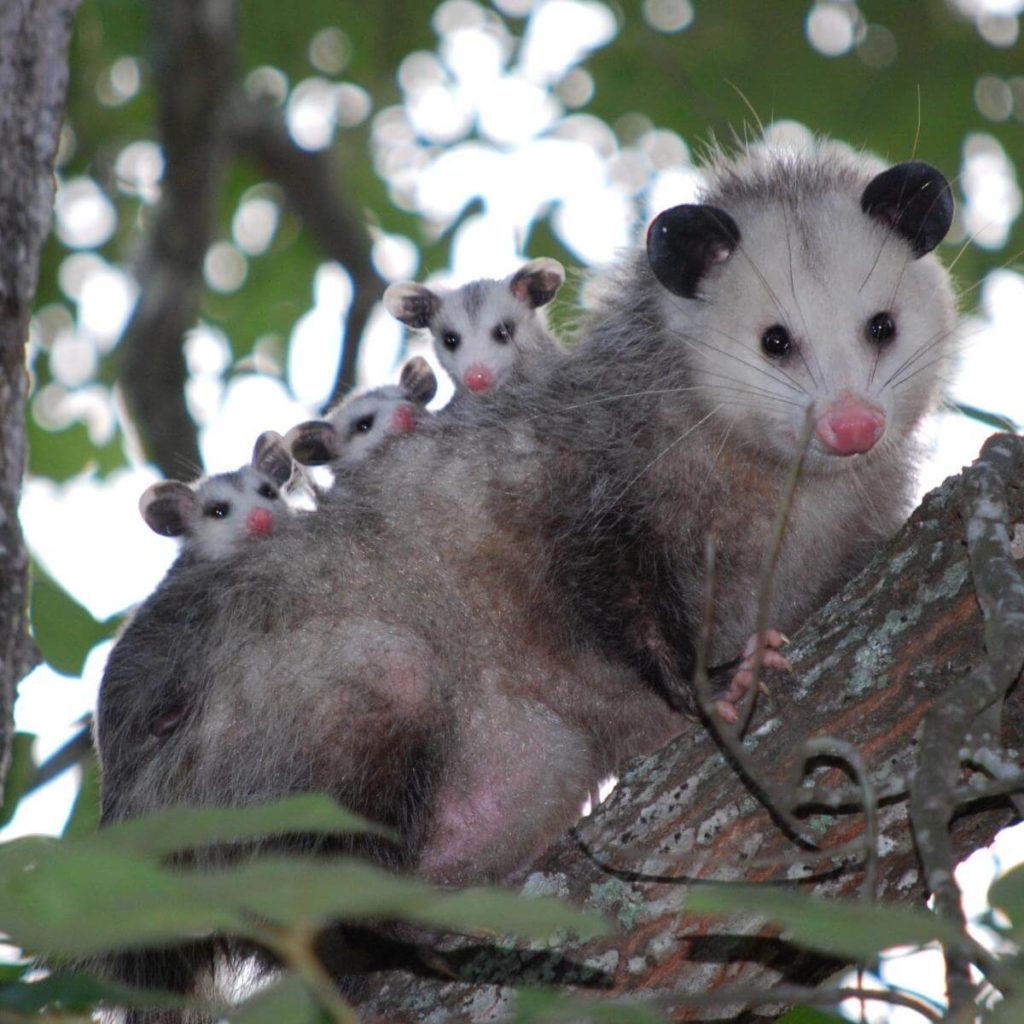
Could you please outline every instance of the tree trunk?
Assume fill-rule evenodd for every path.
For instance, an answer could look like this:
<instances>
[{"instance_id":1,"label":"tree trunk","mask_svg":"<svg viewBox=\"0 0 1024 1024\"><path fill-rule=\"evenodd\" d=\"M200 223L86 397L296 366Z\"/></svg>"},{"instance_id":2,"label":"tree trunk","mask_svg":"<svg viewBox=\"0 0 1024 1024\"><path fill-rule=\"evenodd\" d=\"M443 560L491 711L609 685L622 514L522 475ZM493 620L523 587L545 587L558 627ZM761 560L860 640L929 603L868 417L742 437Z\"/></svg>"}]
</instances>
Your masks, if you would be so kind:
<instances>
[{"instance_id":1,"label":"tree trunk","mask_svg":"<svg viewBox=\"0 0 1024 1024\"><path fill-rule=\"evenodd\" d=\"M653 998L677 1020L730 1019L749 1022L774 1019L780 1007L750 1008L747 999L727 1000L730 987L769 989L784 983L815 984L837 967L836 962L801 952L779 940L779 931L753 915L714 920L685 913L692 881L788 882L825 897L857 898L864 882L865 848L873 845L879 901L921 905L927 895L915 846L933 842L913 835L906 789L918 766L949 755L956 766L957 751L923 749L923 724L937 695L947 696L990 656L965 540L964 474L929 495L904 529L867 569L804 625L787 651L794 673L766 675L771 694L761 698L744 741L724 744L699 724L659 752L630 766L611 797L545 854L519 881L525 892L558 894L609 916L618 928L612 938L501 950L460 939L445 942L448 965L460 980L449 982L390 976L377 985L361 1020L491 1021L511 1017L515 988L530 985L574 986L600 996ZM1008 505L1009 569L1018 575L1024 554L1024 441L1006 436L998 440L1009 454L1002 479ZM992 798L954 822L951 845L957 860L988 842L1014 816L1007 802ZM865 819L844 743L859 751L879 798L876 842L864 845ZM1022 735L1024 704L1016 691L1003 709L1002 738L1010 745ZM804 739L834 737L821 743L804 778ZM686 1006L683 992L724 999L718 1006ZM801 777L814 785L814 801L793 795ZM812 838L817 849L794 838L795 831ZM814 812L795 814L798 803Z\"/></svg>"},{"instance_id":2,"label":"tree trunk","mask_svg":"<svg viewBox=\"0 0 1024 1024\"><path fill-rule=\"evenodd\" d=\"M0 792L8 768L13 734L13 705L18 681L39 659L30 635L28 614L29 560L17 517L21 483L26 461L25 409L28 384L25 355L31 305L36 288L41 245L49 232L55 185L53 173L68 83L67 53L73 16L79 0L6 0L0 7L0 425L0 691Z\"/></svg>"}]
</instances>

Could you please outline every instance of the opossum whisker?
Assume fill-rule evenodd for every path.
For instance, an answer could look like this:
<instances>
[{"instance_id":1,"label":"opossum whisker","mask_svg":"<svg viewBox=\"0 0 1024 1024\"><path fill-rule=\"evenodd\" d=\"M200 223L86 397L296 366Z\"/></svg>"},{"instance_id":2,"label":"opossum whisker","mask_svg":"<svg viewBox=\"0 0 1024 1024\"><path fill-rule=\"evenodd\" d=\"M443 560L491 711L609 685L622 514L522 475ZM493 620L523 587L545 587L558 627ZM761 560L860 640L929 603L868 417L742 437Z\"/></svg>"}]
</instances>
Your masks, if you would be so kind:
<instances>
[{"instance_id":1,"label":"opossum whisker","mask_svg":"<svg viewBox=\"0 0 1024 1024\"><path fill-rule=\"evenodd\" d=\"M941 331L927 339L912 352L908 356L890 375L888 379L881 385L882 391L896 378L921 358L956 332L956 328L952 330Z\"/></svg>"},{"instance_id":2,"label":"opossum whisker","mask_svg":"<svg viewBox=\"0 0 1024 1024\"><path fill-rule=\"evenodd\" d=\"M717 406L686 429L674 440L668 444L656 455L645 464L624 486L614 499L613 506L620 504L632 488L655 464L691 434L709 420L720 410L721 406Z\"/></svg>"},{"instance_id":3,"label":"opossum whisker","mask_svg":"<svg viewBox=\"0 0 1024 1024\"><path fill-rule=\"evenodd\" d=\"M975 291L983 284L988 275L976 279L972 284L956 291L956 297L958 301ZM999 265L995 270L1003 270L1008 268L1019 260L1024 256L1024 249L1021 249Z\"/></svg>"},{"instance_id":4,"label":"opossum whisker","mask_svg":"<svg viewBox=\"0 0 1024 1024\"><path fill-rule=\"evenodd\" d=\"M712 345L707 342L677 328L669 328L669 333L693 347L698 349L702 347L721 355L734 360L744 366L755 371L781 385L799 393L806 393L806 389L784 371L775 368L776 372L772 372L764 367L744 359L734 353L722 348ZM712 330L738 345L742 345L741 341L728 333L717 328L708 325Z\"/></svg>"},{"instance_id":5,"label":"opossum whisker","mask_svg":"<svg viewBox=\"0 0 1024 1024\"><path fill-rule=\"evenodd\" d=\"M942 354L918 367L892 385L893 389L895 390L903 386L924 371L932 367L949 361L950 357L948 354Z\"/></svg>"},{"instance_id":6,"label":"opossum whisker","mask_svg":"<svg viewBox=\"0 0 1024 1024\"><path fill-rule=\"evenodd\" d=\"M721 391L776 403L788 405L800 408L804 407L805 403L780 397L762 389L754 389L737 384L723 384L709 383L696 387L705 391Z\"/></svg>"}]
</instances>

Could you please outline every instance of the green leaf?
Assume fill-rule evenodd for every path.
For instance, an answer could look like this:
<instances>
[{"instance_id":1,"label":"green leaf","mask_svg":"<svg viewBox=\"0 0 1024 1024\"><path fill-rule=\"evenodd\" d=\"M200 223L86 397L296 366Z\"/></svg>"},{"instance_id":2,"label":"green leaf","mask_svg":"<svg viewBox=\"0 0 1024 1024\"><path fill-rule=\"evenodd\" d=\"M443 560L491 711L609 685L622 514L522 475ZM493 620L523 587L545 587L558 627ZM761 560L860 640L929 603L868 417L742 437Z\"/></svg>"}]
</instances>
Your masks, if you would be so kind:
<instances>
[{"instance_id":1,"label":"green leaf","mask_svg":"<svg viewBox=\"0 0 1024 1024\"><path fill-rule=\"evenodd\" d=\"M35 772L35 765L32 755L32 746L36 737L32 734L19 732L14 735L11 764L3 788L3 800L0 809L0 826L6 825L12 818Z\"/></svg>"},{"instance_id":2,"label":"green leaf","mask_svg":"<svg viewBox=\"0 0 1024 1024\"><path fill-rule=\"evenodd\" d=\"M30 613L33 633L44 658L56 670L67 675L75 676L80 674L89 651L98 643L112 635L115 628L115 622L99 622L50 577L34 561L32 575L32 587Z\"/></svg>"},{"instance_id":3,"label":"green leaf","mask_svg":"<svg viewBox=\"0 0 1024 1024\"><path fill-rule=\"evenodd\" d=\"M1024 935L1024 865L1018 865L1008 871L993 883L988 894L989 905L994 909L1000 910L1010 919L1011 925L1009 933L1012 938L1019 943Z\"/></svg>"},{"instance_id":4,"label":"green leaf","mask_svg":"<svg viewBox=\"0 0 1024 1024\"><path fill-rule=\"evenodd\" d=\"M104 846L132 851L145 856L160 858L182 851L198 847L290 833L347 833L389 835L388 831L344 809L324 794L304 794L270 804L238 808L199 808L176 806L141 818L120 822L104 829L95 839Z\"/></svg>"},{"instance_id":5,"label":"green leaf","mask_svg":"<svg viewBox=\"0 0 1024 1024\"><path fill-rule=\"evenodd\" d=\"M328 1020L301 981L294 974L288 974L280 981L249 999L227 1018L232 1024L329 1024Z\"/></svg>"},{"instance_id":6,"label":"green leaf","mask_svg":"<svg viewBox=\"0 0 1024 1024\"><path fill-rule=\"evenodd\" d=\"M87 1012L99 1006L155 1006L170 1007L184 1005L183 997L174 994L135 989L99 979L83 973L63 973L57 972L32 982L21 982L0 987L0 1008L28 1014L50 1009Z\"/></svg>"},{"instance_id":7,"label":"green leaf","mask_svg":"<svg viewBox=\"0 0 1024 1024\"><path fill-rule=\"evenodd\" d=\"M159 944L216 931L238 931L242 922L233 914L196 894L186 874L172 873L121 851L106 849L85 841L70 842L34 836L16 840L0 847L0 923L12 942L29 951L61 956L79 956L108 950Z\"/></svg>"},{"instance_id":8,"label":"green leaf","mask_svg":"<svg viewBox=\"0 0 1024 1024\"><path fill-rule=\"evenodd\" d=\"M687 911L721 914L739 912L760 914L784 925L792 942L819 951L857 961L868 961L887 948L899 945L921 946L935 940L955 946L964 940L956 928L928 911L827 900L802 893L759 886L722 885L718 886L695 886L687 898Z\"/></svg>"},{"instance_id":9,"label":"green leaf","mask_svg":"<svg viewBox=\"0 0 1024 1024\"><path fill-rule=\"evenodd\" d=\"M612 1001L569 995L551 990L525 989L517 993L515 1024L547 1024L551 1022L569 1022L575 1024L664 1024L669 1018L650 1005L627 999Z\"/></svg>"},{"instance_id":10,"label":"green leaf","mask_svg":"<svg viewBox=\"0 0 1024 1024\"><path fill-rule=\"evenodd\" d=\"M777 1024L845 1024L846 1019L830 1013L825 1012L813 1007L796 1006L777 1020Z\"/></svg>"},{"instance_id":11,"label":"green leaf","mask_svg":"<svg viewBox=\"0 0 1024 1024\"><path fill-rule=\"evenodd\" d=\"M464 931L510 932L533 938L546 938L559 929L570 929L587 937L608 932L608 925L598 917L554 899L526 897L496 889L439 890L415 879L400 877L352 858L340 858L329 863L311 861L306 858L262 857L234 869L191 875L196 892L205 891L207 901L219 901L241 913L259 916L281 926L319 925L337 919L398 918L436 927Z\"/></svg>"},{"instance_id":12,"label":"green leaf","mask_svg":"<svg viewBox=\"0 0 1024 1024\"><path fill-rule=\"evenodd\" d=\"M90 755L86 761L81 785L63 831L63 838L68 839L75 839L96 834L99 827L100 807L100 777L99 766L95 755Z\"/></svg>"}]
</instances>

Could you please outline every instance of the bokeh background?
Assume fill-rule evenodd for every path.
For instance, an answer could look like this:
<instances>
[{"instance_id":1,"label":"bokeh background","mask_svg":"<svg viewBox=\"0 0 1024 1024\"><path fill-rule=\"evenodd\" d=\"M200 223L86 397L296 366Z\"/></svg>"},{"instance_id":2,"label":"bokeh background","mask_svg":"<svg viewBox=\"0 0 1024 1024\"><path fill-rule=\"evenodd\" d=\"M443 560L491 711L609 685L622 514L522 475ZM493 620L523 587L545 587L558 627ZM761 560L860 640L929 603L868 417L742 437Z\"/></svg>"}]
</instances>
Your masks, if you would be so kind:
<instances>
[{"instance_id":1,"label":"bokeh background","mask_svg":"<svg viewBox=\"0 0 1024 1024\"><path fill-rule=\"evenodd\" d=\"M21 516L34 561L33 627L46 663L22 683L16 714L20 734L4 807L5 835L90 828L96 821L95 773L85 727L111 640L127 611L153 588L176 554L174 542L151 534L137 512L138 495L155 479L232 469L248 460L254 438L264 429L284 431L353 387L393 379L403 356L422 347L383 312L378 296L391 280L418 279L444 284L507 274L526 258L554 255L572 271L551 313L556 329L570 326L587 273L636 240L653 214L696 196L706 146L768 135L782 142L822 133L897 161L916 157L940 166L953 182L959 210L941 255L954 269L964 318L962 367L950 383L950 408L930 423L931 457L921 474L924 489L969 461L995 423L1024 423L1024 292L1020 170L1024 165L1024 49L1019 38L1024 0L628 0L446 0L442 2L321 0L209 3L214 52L195 52L181 41L170 4L85 0L76 18L68 112L60 147L54 229L44 254L31 339L30 463ZM190 104L209 115L204 130L187 130ZM140 297L175 315L139 318Z\"/></svg>"}]
</instances>

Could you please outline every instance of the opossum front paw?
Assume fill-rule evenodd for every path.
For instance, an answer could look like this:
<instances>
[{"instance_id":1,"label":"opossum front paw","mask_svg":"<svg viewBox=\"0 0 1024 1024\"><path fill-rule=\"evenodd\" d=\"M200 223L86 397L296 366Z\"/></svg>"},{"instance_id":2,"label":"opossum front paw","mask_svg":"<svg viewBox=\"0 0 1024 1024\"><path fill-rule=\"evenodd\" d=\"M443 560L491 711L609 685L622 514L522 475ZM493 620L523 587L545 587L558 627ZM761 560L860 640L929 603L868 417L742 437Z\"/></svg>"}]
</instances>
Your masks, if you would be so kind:
<instances>
[{"instance_id":1,"label":"opossum front paw","mask_svg":"<svg viewBox=\"0 0 1024 1024\"><path fill-rule=\"evenodd\" d=\"M754 666L759 645L761 650L760 665L762 669L767 668L792 671L792 664L777 650L788 643L788 638L778 630L768 630L760 634L753 634L744 645L742 658L725 691L714 702L715 711L721 719L731 724L738 722L741 706L747 693L754 684ZM759 679L758 688L761 692L768 693L767 687Z\"/></svg>"}]
</instances>

